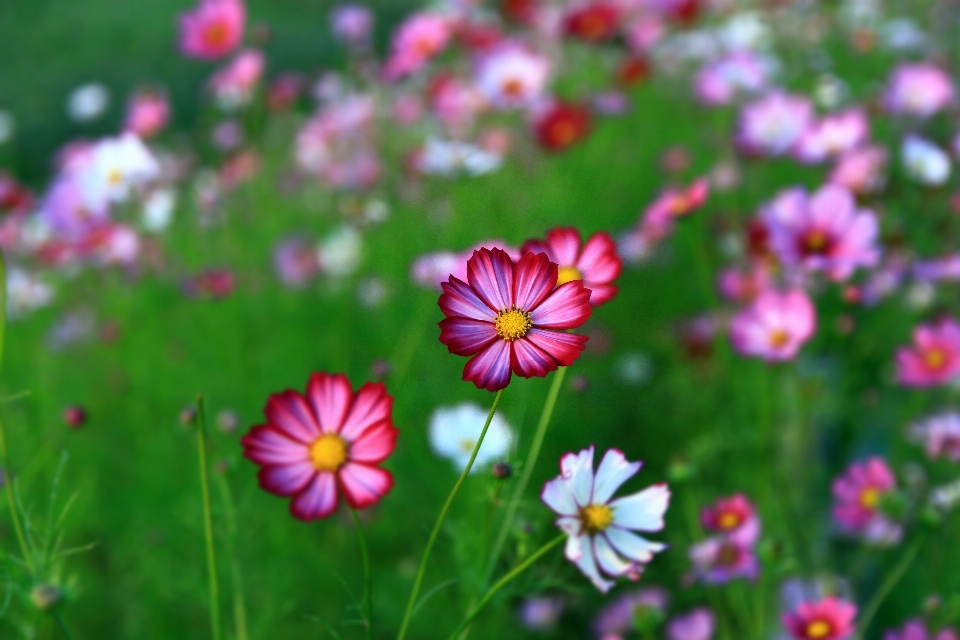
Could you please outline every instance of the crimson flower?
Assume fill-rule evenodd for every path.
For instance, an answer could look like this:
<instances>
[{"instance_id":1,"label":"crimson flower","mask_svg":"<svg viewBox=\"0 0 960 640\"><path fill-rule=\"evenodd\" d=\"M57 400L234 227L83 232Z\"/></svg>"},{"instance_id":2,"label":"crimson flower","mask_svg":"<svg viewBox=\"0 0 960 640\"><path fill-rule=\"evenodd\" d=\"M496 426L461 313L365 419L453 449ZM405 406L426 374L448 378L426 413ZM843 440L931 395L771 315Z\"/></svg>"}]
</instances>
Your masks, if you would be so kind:
<instances>
[{"instance_id":1,"label":"crimson flower","mask_svg":"<svg viewBox=\"0 0 960 640\"><path fill-rule=\"evenodd\" d=\"M579 279L558 285L558 266L542 253L528 253L515 262L503 250L482 248L475 251L467 263L467 282L451 275L442 285L443 292L438 303L446 318L439 323L441 330L440 340L454 354L471 357L464 369L463 379L471 381L479 388L496 391L508 386L513 372L522 377L543 376L559 367L572 365L583 349L588 337L562 331L581 326L591 314L590 293Z\"/></svg>"},{"instance_id":2,"label":"crimson flower","mask_svg":"<svg viewBox=\"0 0 960 640\"><path fill-rule=\"evenodd\" d=\"M566 149L585 138L590 131L590 113L583 107L576 104L557 101L541 114L534 123L534 128L538 141L542 147L549 151L561 151Z\"/></svg>"},{"instance_id":3,"label":"crimson flower","mask_svg":"<svg viewBox=\"0 0 960 640\"><path fill-rule=\"evenodd\" d=\"M341 493L350 507L360 510L376 503L390 491L394 482L392 474L378 466L394 451L398 433L391 416L393 400L382 383L366 383L355 394L349 381L343 374L318 373L311 376L304 396L290 389L271 396L264 411L268 423L253 428L241 441L245 456L260 466L259 481L265 490L280 496L293 496L291 511L294 516L305 521L327 517L336 510Z\"/></svg>"},{"instance_id":4,"label":"crimson flower","mask_svg":"<svg viewBox=\"0 0 960 640\"><path fill-rule=\"evenodd\" d=\"M584 244L578 230L572 227L562 228L558 227L551 230L547 235L546 240L529 240L522 246L522 253L545 253L551 262L559 264L557 285L561 285L574 280L582 280L585 287L591 291L590 304L595 307L610 301L616 295L618 288L612 284L622 272L622 261L616 250L616 243L607 233L601 232L593 235Z\"/></svg>"}]
</instances>

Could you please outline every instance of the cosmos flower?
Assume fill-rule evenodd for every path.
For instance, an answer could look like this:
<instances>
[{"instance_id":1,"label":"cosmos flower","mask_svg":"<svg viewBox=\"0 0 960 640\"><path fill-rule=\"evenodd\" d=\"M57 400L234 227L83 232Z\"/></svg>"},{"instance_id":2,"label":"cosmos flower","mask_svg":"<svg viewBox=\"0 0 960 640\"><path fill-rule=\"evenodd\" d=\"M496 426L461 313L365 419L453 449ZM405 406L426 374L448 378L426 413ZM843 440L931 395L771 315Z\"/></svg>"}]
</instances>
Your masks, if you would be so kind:
<instances>
[{"instance_id":1,"label":"cosmos flower","mask_svg":"<svg viewBox=\"0 0 960 640\"><path fill-rule=\"evenodd\" d=\"M951 628L944 628L935 633L928 630L928 626L920 620L910 620L905 623L901 630L897 631L893 630L885 632L882 640L958 640L958 635L956 631Z\"/></svg>"},{"instance_id":2,"label":"cosmos flower","mask_svg":"<svg viewBox=\"0 0 960 640\"><path fill-rule=\"evenodd\" d=\"M712 640L716 627L716 620L714 614L708 609L700 607L685 614L674 617L667 625L667 636L669 640Z\"/></svg>"},{"instance_id":3,"label":"cosmos flower","mask_svg":"<svg viewBox=\"0 0 960 640\"><path fill-rule=\"evenodd\" d=\"M453 276L442 284L443 293L437 303L447 317L439 323L441 330L440 340L452 353L471 357L464 369L463 379L471 381L479 388L495 391L506 388L513 372L523 377L543 376L561 366L567 366L577 359L587 340L585 336L564 332L582 325L591 314L589 290L578 279L558 286L558 266L542 254L526 254L516 263L503 250L480 248L467 262L467 282Z\"/></svg>"},{"instance_id":4,"label":"cosmos flower","mask_svg":"<svg viewBox=\"0 0 960 640\"><path fill-rule=\"evenodd\" d=\"M128 198L132 190L153 180L160 175L160 165L154 155L139 138L131 133L126 133L119 137L104 139L95 145L83 166L78 169L75 175L76 184L82 192L83 201L89 211L98 211L107 203L124 201Z\"/></svg>"},{"instance_id":5,"label":"cosmos flower","mask_svg":"<svg viewBox=\"0 0 960 640\"><path fill-rule=\"evenodd\" d=\"M136 92L130 100L124 126L124 130L132 133L142 139L150 137L161 131L167 123L169 116L169 105L167 97L161 90L144 89Z\"/></svg>"},{"instance_id":6,"label":"cosmos flower","mask_svg":"<svg viewBox=\"0 0 960 640\"><path fill-rule=\"evenodd\" d=\"M190 12L180 15L180 49L186 56L208 60L223 57L238 47L242 39L246 16L245 8L242 0L200 0L199 4Z\"/></svg>"},{"instance_id":7,"label":"cosmos flower","mask_svg":"<svg viewBox=\"0 0 960 640\"><path fill-rule=\"evenodd\" d=\"M386 64L385 71L388 79L396 79L417 72L446 47L452 34L452 26L449 18L438 13L422 12L408 17L394 32L391 55Z\"/></svg>"},{"instance_id":8,"label":"cosmos flower","mask_svg":"<svg viewBox=\"0 0 960 640\"><path fill-rule=\"evenodd\" d=\"M731 321L730 336L736 350L744 355L758 357L770 362L791 360L796 356L800 348L813 334L816 323L815 309L806 293L798 289L783 293L773 290L767 291L760 295L751 306L740 311Z\"/></svg>"},{"instance_id":9,"label":"cosmos flower","mask_svg":"<svg viewBox=\"0 0 960 640\"><path fill-rule=\"evenodd\" d=\"M851 464L842 476L838 477L833 484L834 505L832 511L835 520L845 531L861 535L871 542L894 542L899 536L898 526L887 519L879 509L881 501L886 494L894 490L896 481L892 471L884 460L876 456L863 462Z\"/></svg>"},{"instance_id":10,"label":"cosmos flower","mask_svg":"<svg viewBox=\"0 0 960 640\"><path fill-rule=\"evenodd\" d=\"M434 452L440 456L451 460L459 473L466 467L486 421L488 410L472 403L461 403L451 407L441 407L435 410L431 416L428 431L429 442ZM497 413L493 416L471 471L475 473L489 464L506 456L514 439L513 431L501 414Z\"/></svg>"},{"instance_id":11,"label":"cosmos flower","mask_svg":"<svg viewBox=\"0 0 960 640\"><path fill-rule=\"evenodd\" d=\"M775 92L745 106L741 112L738 123L737 140L742 149L750 155L781 156L791 152L813 120L813 106L807 98L793 96L779 92Z\"/></svg>"},{"instance_id":12,"label":"cosmos flower","mask_svg":"<svg viewBox=\"0 0 960 640\"><path fill-rule=\"evenodd\" d=\"M497 47L483 56L476 70L475 81L476 86L490 104L501 109L508 109L531 106L542 94L550 77L550 64L548 59L514 43L507 43Z\"/></svg>"},{"instance_id":13,"label":"cosmos flower","mask_svg":"<svg viewBox=\"0 0 960 640\"><path fill-rule=\"evenodd\" d=\"M846 188L857 195L866 195L877 191L882 188L885 182L885 172L889 159L889 153L885 147L874 145L868 145L842 154L828 177L829 182Z\"/></svg>"},{"instance_id":14,"label":"cosmos flower","mask_svg":"<svg viewBox=\"0 0 960 640\"><path fill-rule=\"evenodd\" d=\"M960 371L960 324L951 318L945 318L934 324L921 325L915 328L913 335L913 345L898 349L896 355L898 382L904 386L917 387L928 387L946 384L955 378Z\"/></svg>"},{"instance_id":15,"label":"cosmos flower","mask_svg":"<svg viewBox=\"0 0 960 640\"><path fill-rule=\"evenodd\" d=\"M369 7L359 4L336 5L330 12L330 23L332 34L338 39L352 46L364 45L368 42L373 25L374 19L373 13Z\"/></svg>"},{"instance_id":16,"label":"cosmos flower","mask_svg":"<svg viewBox=\"0 0 960 640\"><path fill-rule=\"evenodd\" d=\"M658 226L669 226L675 219L687 216L703 206L709 194L709 181L705 178L699 178L685 188L667 188L644 212L642 219L642 224Z\"/></svg>"},{"instance_id":17,"label":"cosmos flower","mask_svg":"<svg viewBox=\"0 0 960 640\"><path fill-rule=\"evenodd\" d=\"M735 579L744 579L753 580L759 575L760 567L754 548L756 537L748 538L742 534L738 536L712 536L692 546L689 552L693 567L693 576L707 584L724 584ZM757 527L747 525L754 531L758 531Z\"/></svg>"},{"instance_id":18,"label":"cosmos flower","mask_svg":"<svg viewBox=\"0 0 960 640\"><path fill-rule=\"evenodd\" d=\"M949 155L937 145L915 135L910 135L905 138L901 148L901 157L903 166L907 174L922 185L936 187L944 185L950 177L952 167Z\"/></svg>"},{"instance_id":19,"label":"cosmos flower","mask_svg":"<svg viewBox=\"0 0 960 640\"><path fill-rule=\"evenodd\" d=\"M568 12L564 18L564 29L567 35L584 41L593 43L605 41L614 36L622 13L614 4L600 1L595 2L581 6Z\"/></svg>"},{"instance_id":20,"label":"cosmos flower","mask_svg":"<svg viewBox=\"0 0 960 640\"><path fill-rule=\"evenodd\" d=\"M850 109L840 113L828 115L810 126L802 135L795 150L795 155L800 161L808 163L818 163L858 148L869 136L869 124L865 113L859 109Z\"/></svg>"},{"instance_id":21,"label":"cosmos flower","mask_svg":"<svg viewBox=\"0 0 960 640\"><path fill-rule=\"evenodd\" d=\"M209 84L211 90L218 105L225 110L233 110L248 103L252 99L253 92L261 77L265 66L265 57L259 50L247 49L242 51L226 66L211 77Z\"/></svg>"},{"instance_id":22,"label":"cosmos flower","mask_svg":"<svg viewBox=\"0 0 960 640\"><path fill-rule=\"evenodd\" d=\"M945 458L954 462L960 462L960 414L954 413L946 413L926 418L914 425L911 430L911 436L920 442L924 444L929 459Z\"/></svg>"},{"instance_id":23,"label":"cosmos flower","mask_svg":"<svg viewBox=\"0 0 960 640\"><path fill-rule=\"evenodd\" d=\"M474 144L453 140L447 140L431 137L426 142L416 161L416 167L421 173L429 175L437 175L449 177L464 174L472 176L478 176L493 172L500 168L503 162L503 158L500 154L488 151Z\"/></svg>"},{"instance_id":24,"label":"cosmos flower","mask_svg":"<svg viewBox=\"0 0 960 640\"><path fill-rule=\"evenodd\" d=\"M857 612L856 606L850 603L831 596L816 602L809 601L801 603L795 611L785 614L782 619L782 624L795 640L843 640L851 636L854 630L853 621Z\"/></svg>"},{"instance_id":25,"label":"cosmos flower","mask_svg":"<svg viewBox=\"0 0 960 640\"><path fill-rule=\"evenodd\" d=\"M559 151L564 150L584 139L590 131L590 112L578 104L556 101L536 116L533 126L537 140L543 148L549 151Z\"/></svg>"},{"instance_id":26,"label":"cosmos flower","mask_svg":"<svg viewBox=\"0 0 960 640\"><path fill-rule=\"evenodd\" d=\"M883 97L884 104L888 110L894 113L922 118L927 118L944 109L953 102L955 95L955 88L949 75L938 67L928 64L903 64L893 70Z\"/></svg>"},{"instance_id":27,"label":"cosmos flower","mask_svg":"<svg viewBox=\"0 0 960 640\"><path fill-rule=\"evenodd\" d=\"M756 517L756 512L754 506L744 494L738 493L726 498L720 498L713 504L703 509L701 513L701 522L707 530L719 533L730 534L750 524Z\"/></svg>"},{"instance_id":28,"label":"cosmos flower","mask_svg":"<svg viewBox=\"0 0 960 640\"><path fill-rule=\"evenodd\" d=\"M293 288L301 288L310 283L320 270L319 258L316 246L298 237L293 237L281 241L274 250L273 259L274 268L281 282L286 286Z\"/></svg>"},{"instance_id":29,"label":"cosmos flower","mask_svg":"<svg viewBox=\"0 0 960 640\"><path fill-rule=\"evenodd\" d=\"M594 446L577 453L567 453L560 459L561 475L545 484L541 496L545 504L560 516L555 523L568 535L565 554L603 593L607 592L614 584L603 576L619 577L638 574L643 565L652 560L654 554L666 548L664 544L648 541L632 531L653 532L663 530L663 517L671 495L666 485L659 484L625 497L612 499L618 488L641 469L642 462L628 462L622 452L612 448L605 455L594 474Z\"/></svg>"},{"instance_id":30,"label":"cosmos flower","mask_svg":"<svg viewBox=\"0 0 960 640\"><path fill-rule=\"evenodd\" d=\"M846 280L859 267L872 267L878 263L880 256L877 240L879 225L876 215L868 210L859 210L851 193L841 186L827 184L809 196L802 188L788 189L777 196L774 201L764 208L763 218L770 233L770 245L786 266L797 266L810 271L823 271L833 280Z\"/></svg>"},{"instance_id":31,"label":"cosmos flower","mask_svg":"<svg viewBox=\"0 0 960 640\"><path fill-rule=\"evenodd\" d=\"M773 64L750 51L737 51L709 62L696 74L694 90L697 96L704 103L710 105L721 105L730 103L739 96L757 93L767 85Z\"/></svg>"},{"instance_id":32,"label":"cosmos flower","mask_svg":"<svg viewBox=\"0 0 960 640\"><path fill-rule=\"evenodd\" d=\"M336 510L341 495L352 509L362 509L373 505L385 496L393 486L393 475L379 466L393 451L398 433L391 416L393 400L382 383L367 383L355 392L345 375L319 373L311 376L304 396L292 390L271 396L265 409L266 423L255 427L241 440L245 456L260 466L259 478L262 489L280 496L293 496L290 507L293 516L305 521L328 517Z\"/></svg>"},{"instance_id":33,"label":"cosmos flower","mask_svg":"<svg viewBox=\"0 0 960 640\"><path fill-rule=\"evenodd\" d=\"M617 254L615 241L605 232L596 233L584 244L578 230L571 227L560 227L550 230L545 240L527 240L521 249L522 253L545 253L550 261L559 265L557 285L561 285L576 280L581 280L586 288L590 290L590 304L595 307L610 301L615 297L618 289L613 283L622 271L622 262Z\"/></svg>"},{"instance_id":34,"label":"cosmos flower","mask_svg":"<svg viewBox=\"0 0 960 640\"><path fill-rule=\"evenodd\" d=\"M629 591L621 594L599 612L594 620L593 627L595 636L601 640L622 640L632 631L636 630L639 623L661 620L667 608L669 600L669 594L663 589L656 587L649 587Z\"/></svg>"}]
</instances>

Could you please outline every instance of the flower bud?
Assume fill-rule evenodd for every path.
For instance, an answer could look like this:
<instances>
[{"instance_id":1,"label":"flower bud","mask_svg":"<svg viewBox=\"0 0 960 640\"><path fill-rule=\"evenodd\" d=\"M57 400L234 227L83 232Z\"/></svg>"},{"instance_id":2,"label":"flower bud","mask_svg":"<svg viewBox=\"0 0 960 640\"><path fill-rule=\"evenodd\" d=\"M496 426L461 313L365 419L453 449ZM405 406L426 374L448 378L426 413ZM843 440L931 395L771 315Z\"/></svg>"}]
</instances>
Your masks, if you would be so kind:
<instances>
[{"instance_id":1,"label":"flower bud","mask_svg":"<svg viewBox=\"0 0 960 640\"><path fill-rule=\"evenodd\" d=\"M75 429L82 427L86 423L88 416L86 410L82 407L78 405L70 405L63 410L63 420L68 427Z\"/></svg>"},{"instance_id":2,"label":"flower bud","mask_svg":"<svg viewBox=\"0 0 960 640\"><path fill-rule=\"evenodd\" d=\"M508 479L513 474L513 468L509 463L502 461L497 461L492 468L492 473L495 478L502 480Z\"/></svg>"},{"instance_id":3,"label":"flower bud","mask_svg":"<svg viewBox=\"0 0 960 640\"><path fill-rule=\"evenodd\" d=\"M51 584L40 584L33 587L30 592L30 601L40 610L48 610L54 607L62 601L63 597L63 591L58 587Z\"/></svg>"}]
</instances>

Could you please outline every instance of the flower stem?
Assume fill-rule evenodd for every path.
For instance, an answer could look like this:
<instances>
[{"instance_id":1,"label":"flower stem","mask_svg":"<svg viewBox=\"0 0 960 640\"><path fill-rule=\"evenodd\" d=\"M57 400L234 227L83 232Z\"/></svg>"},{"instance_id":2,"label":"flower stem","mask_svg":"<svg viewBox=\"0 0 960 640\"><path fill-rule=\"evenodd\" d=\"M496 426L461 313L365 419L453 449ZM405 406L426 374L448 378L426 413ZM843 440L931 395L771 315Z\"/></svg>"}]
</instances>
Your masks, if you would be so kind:
<instances>
[{"instance_id":1,"label":"flower stem","mask_svg":"<svg viewBox=\"0 0 960 640\"><path fill-rule=\"evenodd\" d=\"M530 449L523 467L522 473L514 490L507 507L503 522L496 538L481 585L486 586L492 576L501 553L514 521L519 504L528 485L541 450L558 395L566 373L567 367L560 367L553 378Z\"/></svg>"},{"instance_id":2,"label":"flower stem","mask_svg":"<svg viewBox=\"0 0 960 640\"><path fill-rule=\"evenodd\" d=\"M453 488L445 503L431 532L421 560L402 623L397 640L401 640L405 637L422 583L429 557L437 537L454 499L470 471L473 465L501 398L503 391L502 388L496 395L481 433L473 450L470 459Z\"/></svg>"},{"instance_id":3,"label":"flower stem","mask_svg":"<svg viewBox=\"0 0 960 640\"><path fill-rule=\"evenodd\" d=\"M373 636L372 603L371 570L368 548L359 517L355 509L349 508L356 530L364 568L364 594L362 602L365 629L367 639L371 640Z\"/></svg>"},{"instance_id":4,"label":"flower stem","mask_svg":"<svg viewBox=\"0 0 960 640\"><path fill-rule=\"evenodd\" d=\"M52 614L53 617L60 629L62 633L67 640L73 640L73 637L71 633L60 615L58 611L53 611Z\"/></svg>"},{"instance_id":5,"label":"flower stem","mask_svg":"<svg viewBox=\"0 0 960 640\"><path fill-rule=\"evenodd\" d=\"M890 592L903 576L918 553L924 541L925 536L921 534L915 542L905 551L900 560L890 573L886 577L866 607L859 623L860 631L856 637L862 639L874 617Z\"/></svg>"},{"instance_id":6,"label":"flower stem","mask_svg":"<svg viewBox=\"0 0 960 640\"><path fill-rule=\"evenodd\" d=\"M219 603L219 585L214 540L211 502L206 451L206 430L203 397L199 393L196 400L197 412L197 425L199 460L204 512L204 520L209 579L209 591L211 628L213 640L222 640L222 627Z\"/></svg>"},{"instance_id":7,"label":"flower stem","mask_svg":"<svg viewBox=\"0 0 960 640\"><path fill-rule=\"evenodd\" d=\"M526 559L492 586L473 609L465 618L453 633L449 636L449 640L455 640L459 635L473 620L481 610L492 598L495 594L507 584L522 573L537 560L566 539L567 534L562 534L546 544Z\"/></svg>"},{"instance_id":8,"label":"flower stem","mask_svg":"<svg viewBox=\"0 0 960 640\"><path fill-rule=\"evenodd\" d=\"M226 538L226 551L229 561L232 583L234 624L235 640L249 640L249 634L247 628L246 612L242 574L236 555L236 513L230 493L229 486L223 474L216 474L214 477L220 493L225 512Z\"/></svg>"},{"instance_id":9,"label":"flower stem","mask_svg":"<svg viewBox=\"0 0 960 640\"><path fill-rule=\"evenodd\" d=\"M32 576L34 571L31 555L20 519L18 506L15 498L13 474L10 469L6 433L1 420L0 423L0 462L2 462L3 468L5 491L11 514L11 518L23 559L28 571ZM0 249L0 363L2 363L5 343L7 298L5 257Z\"/></svg>"}]
</instances>

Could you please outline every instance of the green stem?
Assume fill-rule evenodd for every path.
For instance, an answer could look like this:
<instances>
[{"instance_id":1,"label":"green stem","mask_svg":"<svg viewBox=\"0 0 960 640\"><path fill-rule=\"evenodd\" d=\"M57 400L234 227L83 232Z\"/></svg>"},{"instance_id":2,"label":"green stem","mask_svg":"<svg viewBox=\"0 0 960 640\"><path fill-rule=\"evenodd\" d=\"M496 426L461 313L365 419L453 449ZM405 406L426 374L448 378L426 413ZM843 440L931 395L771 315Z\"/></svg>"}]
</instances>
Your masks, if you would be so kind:
<instances>
[{"instance_id":1,"label":"green stem","mask_svg":"<svg viewBox=\"0 0 960 640\"><path fill-rule=\"evenodd\" d=\"M356 529L364 570L364 596L361 604L364 610L364 623L367 639L371 640L373 635L371 572L371 566L369 556L368 548L359 517L355 509L349 508Z\"/></svg>"},{"instance_id":2,"label":"green stem","mask_svg":"<svg viewBox=\"0 0 960 640\"><path fill-rule=\"evenodd\" d=\"M566 534L561 534L535 552L491 587L472 611L466 617L457 628L449 637L449 640L455 640L458 636L473 620L477 615L498 591L524 571L537 560L566 539Z\"/></svg>"},{"instance_id":3,"label":"green stem","mask_svg":"<svg viewBox=\"0 0 960 640\"><path fill-rule=\"evenodd\" d=\"M922 533L910 548L906 550L898 563L886 577L866 607L858 625L860 630L856 638L862 638L868 629L869 625L890 592L903 576L918 553L924 541L924 536Z\"/></svg>"},{"instance_id":4,"label":"green stem","mask_svg":"<svg viewBox=\"0 0 960 640\"><path fill-rule=\"evenodd\" d=\"M13 475L9 463L7 440L5 429L0 420L0 457L3 467L5 491L11 514L11 519L26 567L31 576L34 572L32 559L21 522L17 503L15 497ZM0 363L2 363L5 343L7 298L5 257L0 249Z\"/></svg>"},{"instance_id":5,"label":"green stem","mask_svg":"<svg viewBox=\"0 0 960 640\"><path fill-rule=\"evenodd\" d=\"M52 615L62 632L64 636L68 640L73 640L73 637L65 623L60 615L58 611L53 611Z\"/></svg>"},{"instance_id":6,"label":"green stem","mask_svg":"<svg viewBox=\"0 0 960 640\"><path fill-rule=\"evenodd\" d=\"M522 497L530 480L544 441L546 433L566 372L567 367L560 367L553 378L530 449L521 474L507 507L503 522L499 531L489 558L488 564L481 584L485 586L491 578L514 521Z\"/></svg>"},{"instance_id":7,"label":"green stem","mask_svg":"<svg viewBox=\"0 0 960 640\"><path fill-rule=\"evenodd\" d=\"M217 486L220 492L225 514L224 518L227 537L226 552L229 560L232 585L234 621L236 640L249 640L242 574L238 561L237 563L235 542L237 533L236 526L236 514L227 481L223 474L218 474L213 477L217 480Z\"/></svg>"},{"instance_id":8,"label":"green stem","mask_svg":"<svg viewBox=\"0 0 960 640\"><path fill-rule=\"evenodd\" d=\"M430 554L435 543L442 525L449 511L455 497L470 471L473 465L501 398L503 391L502 388L496 395L481 433L471 455L470 459L453 488L445 503L431 532L421 560L402 623L397 640L401 640L405 637L422 583Z\"/></svg>"},{"instance_id":9,"label":"green stem","mask_svg":"<svg viewBox=\"0 0 960 640\"><path fill-rule=\"evenodd\" d=\"M214 640L222 640L222 627L219 603L219 587L214 540L211 502L206 451L206 430L203 397L199 393L196 401L197 411L197 425L199 460L204 512L204 520L206 544L206 552L208 564L210 612L212 636Z\"/></svg>"}]
</instances>

